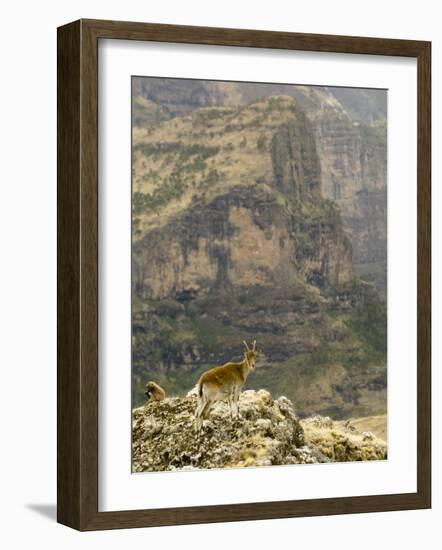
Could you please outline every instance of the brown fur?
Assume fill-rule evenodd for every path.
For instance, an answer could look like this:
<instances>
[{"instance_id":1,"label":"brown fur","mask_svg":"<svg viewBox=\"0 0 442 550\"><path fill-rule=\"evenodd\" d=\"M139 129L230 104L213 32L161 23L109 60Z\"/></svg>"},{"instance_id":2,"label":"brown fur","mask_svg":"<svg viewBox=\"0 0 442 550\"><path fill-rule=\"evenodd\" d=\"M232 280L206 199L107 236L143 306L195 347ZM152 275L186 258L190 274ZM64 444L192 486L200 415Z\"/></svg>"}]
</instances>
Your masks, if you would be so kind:
<instances>
[{"instance_id":1,"label":"brown fur","mask_svg":"<svg viewBox=\"0 0 442 550\"><path fill-rule=\"evenodd\" d=\"M166 395L164 389L159 386L159 385L152 381L149 381L146 385L146 389L145 394L147 397L148 401L161 401L165 399Z\"/></svg>"},{"instance_id":2,"label":"brown fur","mask_svg":"<svg viewBox=\"0 0 442 550\"><path fill-rule=\"evenodd\" d=\"M232 418L239 416L239 407L238 403L241 390L251 370L255 368L257 354L255 341L251 351L245 342L246 349L244 353L244 359L240 362L229 362L221 366L213 368L203 373L198 382L198 403L195 415L196 417L196 429L199 430L202 426L203 419L207 416L214 401L227 399L229 403L230 411Z\"/></svg>"}]
</instances>

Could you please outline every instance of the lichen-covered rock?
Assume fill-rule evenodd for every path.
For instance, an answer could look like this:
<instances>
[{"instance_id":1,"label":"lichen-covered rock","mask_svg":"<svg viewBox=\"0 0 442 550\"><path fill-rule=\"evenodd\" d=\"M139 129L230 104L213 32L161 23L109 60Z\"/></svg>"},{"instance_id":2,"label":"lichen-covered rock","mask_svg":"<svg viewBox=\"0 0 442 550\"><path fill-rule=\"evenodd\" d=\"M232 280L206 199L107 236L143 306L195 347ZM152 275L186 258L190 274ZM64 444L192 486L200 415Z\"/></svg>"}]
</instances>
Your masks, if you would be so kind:
<instances>
[{"instance_id":1,"label":"lichen-covered rock","mask_svg":"<svg viewBox=\"0 0 442 550\"><path fill-rule=\"evenodd\" d=\"M385 460L387 457L387 445L385 441L377 437L373 433L366 431L360 432L349 422L344 423L340 422L334 422L328 417L315 416L304 420L301 423L304 430L306 440L309 446L314 448L334 462L360 461L373 460Z\"/></svg>"},{"instance_id":2,"label":"lichen-covered rock","mask_svg":"<svg viewBox=\"0 0 442 550\"><path fill-rule=\"evenodd\" d=\"M192 391L184 398L171 397L159 402L150 403L133 411L133 468L134 472L185 469L261 466L312 461L310 453L304 449L304 433L296 417L291 403L285 398L274 400L266 390L254 391L250 390L242 393L239 401L241 418L231 420L227 403L221 402L215 403L207 420L204 421L202 432L197 434L194 428L194 413L196 406L196 396Z\"/></svg>"},{"instance_id":3,"label":"lichen-covered rock","mask_svg":"<svg viewBox=\"0 0 442 550\"><path fill-rule=\"evenodd\" d=\"M320 422L318 417L302 423L296 417L292 403L285 396L275 400L267 390L248 390L241 394L239 403L241 418L231 419L228 404L221 402L215 403L199 434L194 430L194 415L197 398L192 390L185 398L171 397L159 402L153 402L133 410L133 472L182 470L314 463L336 461L382 459L386 457L386 444L382 447L375 435L371 438L364 434L345 433L341 429L334 431L333 422L329 419Z\"/></svg>"}]
</instances>

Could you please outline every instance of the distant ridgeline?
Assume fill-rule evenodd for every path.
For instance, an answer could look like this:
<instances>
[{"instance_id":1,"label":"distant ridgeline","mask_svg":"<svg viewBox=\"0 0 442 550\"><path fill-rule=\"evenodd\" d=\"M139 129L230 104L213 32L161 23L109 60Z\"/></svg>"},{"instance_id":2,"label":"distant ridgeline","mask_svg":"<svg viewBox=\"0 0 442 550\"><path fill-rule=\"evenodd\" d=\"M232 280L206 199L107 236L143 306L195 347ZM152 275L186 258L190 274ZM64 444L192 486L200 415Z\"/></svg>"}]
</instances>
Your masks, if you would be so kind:
<instances>
[{"instance_id":1,"label":"distant ridgeline","mask_svg":"<svg viewBox=\"0 0 442 550\"><path fill-rule=\"evenodd\" d=\"M330 89L255 85L155 79L136 79L133 88L133 395L134 407L144 402L143 387L148 377L158 381L169 394L185 395L205 368L240 357L242 340L257 340L260 357L257 370L249 377L248 388L267 388L275 395L285 395L294 401L299 415L328 414L337 417L383 414L386 409L386 307L384 302L386 278L386 127L382 101L372 97L371 118L364 112L356 119L358 103L352 97L340 99Z\"/></svg>"}]
</instances>

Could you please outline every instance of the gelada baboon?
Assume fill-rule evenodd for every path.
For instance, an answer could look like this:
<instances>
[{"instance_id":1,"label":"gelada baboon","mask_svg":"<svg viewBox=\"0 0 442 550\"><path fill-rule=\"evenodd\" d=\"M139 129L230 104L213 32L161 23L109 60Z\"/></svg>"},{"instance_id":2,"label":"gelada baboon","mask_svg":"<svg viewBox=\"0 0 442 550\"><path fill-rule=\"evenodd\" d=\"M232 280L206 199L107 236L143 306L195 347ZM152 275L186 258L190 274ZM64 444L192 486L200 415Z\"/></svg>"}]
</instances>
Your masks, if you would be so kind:
<instances>
[{"instance_id":1,"label":"gelada baboon","mask_svg":"<svg viewBox=\"0 0 442 550\"><path fill-rule=\"evenodd\" d=\"M159 385L152 381L150 381L146 384L145 389L145 394L147 398L148 401L160 401L165 399L166 395L164 389L159 386Z\"/></svg>"}]
</instances>

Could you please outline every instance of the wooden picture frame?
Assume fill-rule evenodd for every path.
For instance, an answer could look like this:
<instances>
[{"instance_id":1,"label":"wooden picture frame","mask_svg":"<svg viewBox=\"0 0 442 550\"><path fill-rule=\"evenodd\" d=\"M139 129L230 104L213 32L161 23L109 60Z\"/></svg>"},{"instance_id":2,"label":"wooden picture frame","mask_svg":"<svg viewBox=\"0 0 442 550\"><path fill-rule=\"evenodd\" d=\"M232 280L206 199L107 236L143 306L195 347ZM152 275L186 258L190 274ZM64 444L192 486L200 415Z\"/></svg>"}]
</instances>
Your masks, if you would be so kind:
<instances>
[{"instance_id":1,"label":"wooden picture frame","mask_svg":"<svg viewBox=\"0 0 442 550\"><path fill-rule=\"evenodd\" d=\"M431 286L430 273L431 91L431 46L429 42L386 39L183 26L95 20L80 20L58 28L58 433L58 522L80 530L90 530L278 518L427 508L431 507L431 413L430 350L431 338L430 315ZM224 505L108 512L98 512L98 159L98 43L99 39L132 40L339 53L413 57L417 59L418 75L418 199L418 276L417 471L417 492L413 493Z\"/></svg>"}]
</instances>

